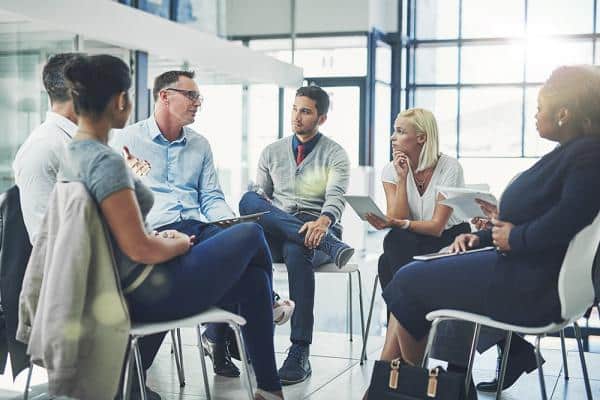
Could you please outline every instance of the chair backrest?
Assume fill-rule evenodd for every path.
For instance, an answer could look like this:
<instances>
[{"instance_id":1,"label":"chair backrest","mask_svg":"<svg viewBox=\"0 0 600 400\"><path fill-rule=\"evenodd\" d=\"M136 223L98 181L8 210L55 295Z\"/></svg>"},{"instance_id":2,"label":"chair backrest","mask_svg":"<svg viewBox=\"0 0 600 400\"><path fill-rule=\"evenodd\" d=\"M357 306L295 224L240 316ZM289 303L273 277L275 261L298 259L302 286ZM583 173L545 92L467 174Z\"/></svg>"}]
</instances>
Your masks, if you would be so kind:
<instances>
[{"instance_id":1,"label":"chair backrest","mask_svg":"<svg viewBox=\"0 0 600 400\"><path fill-rule=\"evenodd\" d=\"M591 224L583 229L571 240L559 274L558 285L558 291L561 304L561 315L566 320L579 317L584 314L594 301L594 289L593 285L592 272L595 256L598 251L600 242L600 212Z\"/></svg>"}]
</instances>

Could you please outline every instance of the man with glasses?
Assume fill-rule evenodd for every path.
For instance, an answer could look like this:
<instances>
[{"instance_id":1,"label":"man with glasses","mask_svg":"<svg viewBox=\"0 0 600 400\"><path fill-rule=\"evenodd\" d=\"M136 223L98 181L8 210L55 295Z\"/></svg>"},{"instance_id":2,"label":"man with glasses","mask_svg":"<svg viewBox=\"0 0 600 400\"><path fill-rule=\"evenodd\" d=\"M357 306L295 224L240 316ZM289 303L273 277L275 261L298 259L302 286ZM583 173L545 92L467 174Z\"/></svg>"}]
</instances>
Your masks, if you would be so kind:
<instances>
[{"instance_id":1,"label":"man with glasses","mask_svg":"<svg viewBox=\"0 0 600 400\"><path fill-rule=\"evenodd\" d=\"M168 71L158 76L154 81L153 94L155 105L154 115L113 134L111 145L126 156L131 152L139 157L136 165L143 169L144 164L148 167L141 179L154 193L154 204L146 219L151 228L159 231L174 229L196 237L197 243L206 240L218 233L222 228L205 222L225 219L234 217L234 213L226 202L215 170L211 148L207 139L190 128L204 100L194 80L194 71ZM238 377L241 373L232 361L226 336L227 326L223 324L209 324L202 338L202 342L213 362L214 373L222 376ZM165 334L159 334L142 344L143 361L153 360ZM147 160L147 164L138 160ZM150 366L144 365L145 370Z\"/></svg>"},{"instance_id":2,"label":"man with glasses","mask_svg":"<svg viewBox=\"0 0 600 400\"><path fill-rule=\"evenodd\" d=\"M141 180L151 189L154 196L154 205L146 220L152 229L159 231L174 229L196 237L199 243L218 233L221 228L204 222L234 217L234 213L225 201L214 166L212 152L207 139L190 128L204 100L198 89L192 71L166 71L155 78L152 92L155 104L153 115L114 134L110 144L127 157L130 151L138 156L137 165L148 165ZM216 374L231 377L239 377L240 371L231 360L225 337L227 327L221 324L210 324L202 338L209 355L213 361L213 368ZM149 367L162 341L164 333L153 337L142 346L144 369Z\"/></svg>"}]
</instances>

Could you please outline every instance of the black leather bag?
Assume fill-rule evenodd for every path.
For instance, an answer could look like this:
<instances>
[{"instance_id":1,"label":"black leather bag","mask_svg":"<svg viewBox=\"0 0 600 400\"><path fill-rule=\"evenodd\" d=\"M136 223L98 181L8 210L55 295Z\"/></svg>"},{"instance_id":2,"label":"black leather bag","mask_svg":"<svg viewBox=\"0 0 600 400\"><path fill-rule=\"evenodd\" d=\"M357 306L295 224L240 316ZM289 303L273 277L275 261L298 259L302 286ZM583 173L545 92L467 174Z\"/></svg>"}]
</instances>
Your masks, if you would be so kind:
<instances>
[{"instance_id":1,"label":"black leather bag","mask_svg":"<svg viewBox=\"0 0 600 400\"><path fill-rule=\"evenodd\" d=\"M437 367L430 370L424 368L412 366L400 359L396 359L390 362L384 361L376 361L368 392L368 400L465 400L465 374L445 371L442 367Z\"/></svg>"}]
</instances>

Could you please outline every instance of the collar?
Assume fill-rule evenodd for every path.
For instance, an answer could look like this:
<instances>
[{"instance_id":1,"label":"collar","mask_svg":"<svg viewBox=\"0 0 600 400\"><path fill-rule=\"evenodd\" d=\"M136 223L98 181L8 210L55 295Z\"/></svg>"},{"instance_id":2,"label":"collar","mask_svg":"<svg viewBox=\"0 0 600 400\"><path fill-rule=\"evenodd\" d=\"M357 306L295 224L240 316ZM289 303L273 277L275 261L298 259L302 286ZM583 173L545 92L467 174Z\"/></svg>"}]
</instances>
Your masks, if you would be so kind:
<instances>
[{"instance_id":1,"label":"collar","mask_svg":"<svg viewBox=\"0 0 600 400\"><path fill-rule=\"evenodd\" d=\"M163 134L160 129L155 119L154 115L151 115L146 121L147 130L150 138L154 141L170 142ZM181 143L185 144L187 141L186 129L187 128L183 127L181 136L177 139L169 143Z\"/></svg>"},{"instance_id":2,"label":"collar","mask_svg":"<svg viewBox=\"0 0 600 400\"><path fill-rule=\"evenodd\" d=\"M46 114L46 121L50 121L55 123L70 139L74 136L77 129L77 125L67 118L59 114L49 110Z\"/></svg>"},{"instance_id":3,"label":"collar","mask_svg":"<svg viewBox=\"0 0 600 400\"><path fill-rule=\"evenodd\" d=\"M292 147L294 152L297 152L298 145L303 144L304 146L304 154L307 155L313 150L316 145L322 134L319 131L312 139L307 142L303 143L301 143L300 141L295 134L293 134L292 143Z\"/></svg>"}]
</instances>

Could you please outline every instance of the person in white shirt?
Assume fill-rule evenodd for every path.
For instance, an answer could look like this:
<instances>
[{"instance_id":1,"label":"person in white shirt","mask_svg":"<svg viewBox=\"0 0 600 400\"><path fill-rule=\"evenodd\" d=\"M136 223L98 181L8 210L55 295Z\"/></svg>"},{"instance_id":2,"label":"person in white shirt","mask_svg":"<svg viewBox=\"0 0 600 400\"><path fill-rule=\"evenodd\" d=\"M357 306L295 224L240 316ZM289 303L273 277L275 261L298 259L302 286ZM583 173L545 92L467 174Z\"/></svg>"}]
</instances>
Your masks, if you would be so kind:
<instances>
[{"instance_id":1,"label":"person in white shirt","mask_svg":"<svg viewBox=\"0 0 600 400\"><path fill-rule=\"evenodd\" d=\"M368 220L376 229L392 228L386 236L383 246L384 252L379 261L379 277L382 288L386 286L399 268L411 261L413 256L437 251L443 247L450 245L458 234L470 232L470 225L453 216L451 208L438 203L444 196L436 190L438 186L460 187L464 186L463 170L459 162L455 159L439 152L439 138L436 120L432 112L424 109L414 108L402 112L397 116L392 137L393 160L385 166L382 172L382 181L386 197L387 209L385 220L373 215L368 215Z\"/></svg>"},{"instance_id":2,"label":"person in white shirt","mask_svg":"<svg viewBox=\"0 0 600 400\"><path fill-rule=\"evenodd\" d=\"M382 182L386 196L387 210L385 220L370 213L367 217L369 223L377 229L391 228L384 239L383 246L384 251L378 261L378 274L382 289L386 287L398 270L412 261L413 256L435 252L446 246L450 245L459 234L471 232L470 225L453 216L451 208L438 202L445 197L437 191L437 186L463 187L464 183L463 169L456 159L439 152L439 139L437 123L435 117L431 111L414 107L399 113L395 121L394 132L391 138L394 159L382 170ZM448 361L451 369L462 370L467 363L463 345L472 338L472 328L462 323L453 322L441 324L440 333L433 348L436 358Z\"/></svg>"},{"instance_id":3,"label":"person in white shirt","mask_svg":"<svg viewBox=\"0 0 600 400\"><path fill-rule=\"evenodd\" d=\"M47 113L45 121L31 133L17 152L13 165L15 180L20 192L20 200L24 221L30 241L34 242L46 210L48 200L55 183L61 157L64 147L71 139L77 128L77 117L74 110L73 103L64 79L63 68L71 60L76 57L77 53L61 53L50 58L43 69L43 83L50 100L51 108Z\"/></svg>"}]
</instances>

